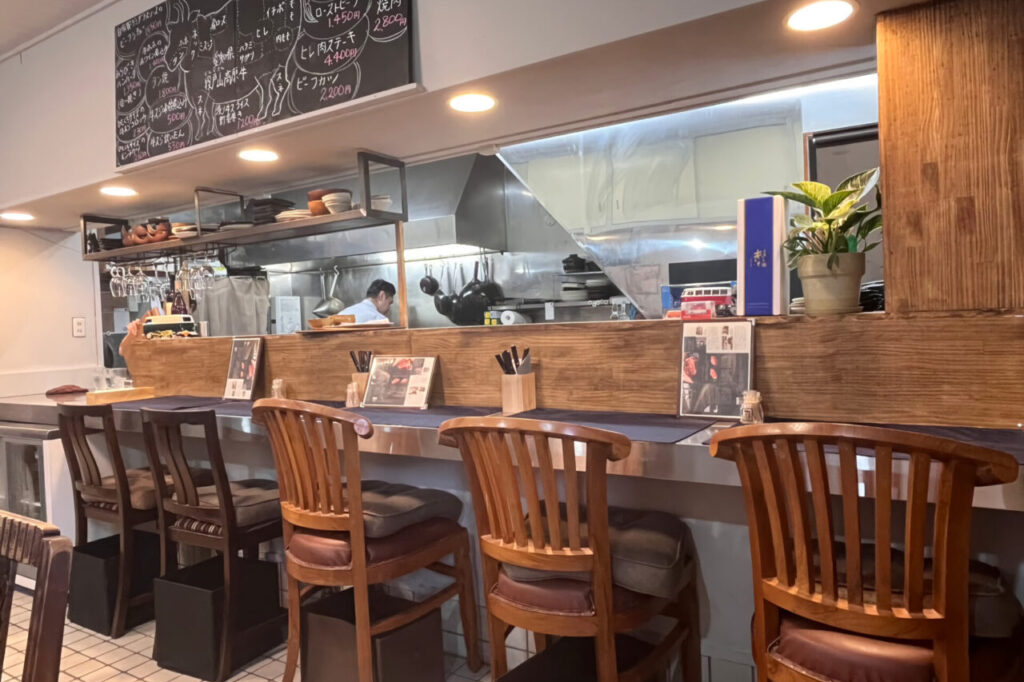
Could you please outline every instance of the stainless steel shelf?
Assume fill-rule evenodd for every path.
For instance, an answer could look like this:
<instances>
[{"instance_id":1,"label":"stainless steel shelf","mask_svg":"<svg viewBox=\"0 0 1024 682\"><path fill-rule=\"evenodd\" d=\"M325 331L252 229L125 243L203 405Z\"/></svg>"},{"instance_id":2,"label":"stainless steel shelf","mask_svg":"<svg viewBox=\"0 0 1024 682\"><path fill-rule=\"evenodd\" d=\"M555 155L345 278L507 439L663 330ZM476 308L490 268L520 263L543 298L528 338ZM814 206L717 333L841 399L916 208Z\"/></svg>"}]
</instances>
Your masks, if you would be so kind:
<instances>
[{"instance_id":1,"label":"stainless steel shelf","mask_svg":"<svg viewBox=\"0 0 1024 682\"><path fill-rule=\"evenodd\" d=\"M360 208L343 213L277 223L269 223L233 230L212 232L195 237L169 240L159 242L85 254L83 260L106 262L137 261L200 251L208 251L222 247L306 237L323 234L393 224L404 219L401 213Z\"/></svg>"},{"instance_id":2,"label":"stainless steel shelf","mask_svg":"<svg viewBox=\"0 0 1024 682\"><path fill-rule=\"evenodd\" d=\"M612 305L609 299L597 299L596 300L574 301L553 301L555 308L602 307ZM510 310L514 311L535 310L543 310L547 303L527 303L525 304L510 304L508 305L498 304L490 306L488 310L495 311L499 311Z\"/></svg>"}]
</instances>

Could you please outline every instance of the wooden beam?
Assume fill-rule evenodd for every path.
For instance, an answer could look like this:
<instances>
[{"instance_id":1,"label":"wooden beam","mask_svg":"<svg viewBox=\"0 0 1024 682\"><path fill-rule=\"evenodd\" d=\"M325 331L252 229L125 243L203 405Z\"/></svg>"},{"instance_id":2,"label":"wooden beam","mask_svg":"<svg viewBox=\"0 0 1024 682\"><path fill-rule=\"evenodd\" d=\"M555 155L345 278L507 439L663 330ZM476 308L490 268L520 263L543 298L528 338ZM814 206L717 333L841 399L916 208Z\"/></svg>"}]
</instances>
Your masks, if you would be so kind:
<instances>
[{"instance_id":1,"label":"wooden beam","mask_svg":"<svg viewBox=\"0 0 1024 682\"><path fill-rule=\"evenodd\" d=\"M883 211L887 310L893 312L1024 308L1024 47L1024 4L1019 0L955 0L914 6L880 15L877 23Z\"/></svg>"}]
</instances>

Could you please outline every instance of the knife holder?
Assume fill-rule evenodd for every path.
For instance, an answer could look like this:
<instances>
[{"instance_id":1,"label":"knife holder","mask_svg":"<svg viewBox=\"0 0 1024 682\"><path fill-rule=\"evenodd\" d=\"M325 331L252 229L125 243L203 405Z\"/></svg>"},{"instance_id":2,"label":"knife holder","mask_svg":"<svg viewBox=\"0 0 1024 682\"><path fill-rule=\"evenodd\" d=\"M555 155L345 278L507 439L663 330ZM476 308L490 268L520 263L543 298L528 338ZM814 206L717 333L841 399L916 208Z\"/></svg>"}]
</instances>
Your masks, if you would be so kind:
<instances>
[{"instance_id":1,"label":"knife holder","mask_svg":"<svg viewBox=\"0 0 1024 682\"><path fill-rule=\"evenodd\" d=\"M535 374L531 373L512 375L502 374L502 415L511 415L536 409L536 383Z\"/></svg>"},{"instance_id":2,"label":"knife holder","mask_svg":"<svg viewBox=\"0 0 1024 682\"><path fill-rule=\"evenodd\" d=\"M368 382L369 376L369 372L357 372L352 374L352 379L355 384L356 382L360 402L364 398ZM354 407L358 405L354 405L349 407Z\"/></svg>"}]
</instances>

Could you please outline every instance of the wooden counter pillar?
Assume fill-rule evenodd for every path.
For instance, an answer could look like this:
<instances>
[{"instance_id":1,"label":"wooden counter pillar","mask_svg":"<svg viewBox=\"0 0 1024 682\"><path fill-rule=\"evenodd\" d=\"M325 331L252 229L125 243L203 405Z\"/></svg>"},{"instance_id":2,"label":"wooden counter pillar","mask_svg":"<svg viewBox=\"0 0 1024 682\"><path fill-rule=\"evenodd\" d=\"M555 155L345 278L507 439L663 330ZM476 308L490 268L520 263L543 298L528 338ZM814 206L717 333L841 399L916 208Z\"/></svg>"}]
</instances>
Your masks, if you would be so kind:
<instances>
[{"instance_id":1,"label":"wooden counter pillar","mask_svg":"<svg viewBox=\"0 0 1024 682\"><path fill-rule=\"evenodd\" d=\"M879 16L877 33L886 293L886 308L891 312L1024 308L1024 3L1019 0L955 0L913 6Z\"/></svg>"}]
</instances>

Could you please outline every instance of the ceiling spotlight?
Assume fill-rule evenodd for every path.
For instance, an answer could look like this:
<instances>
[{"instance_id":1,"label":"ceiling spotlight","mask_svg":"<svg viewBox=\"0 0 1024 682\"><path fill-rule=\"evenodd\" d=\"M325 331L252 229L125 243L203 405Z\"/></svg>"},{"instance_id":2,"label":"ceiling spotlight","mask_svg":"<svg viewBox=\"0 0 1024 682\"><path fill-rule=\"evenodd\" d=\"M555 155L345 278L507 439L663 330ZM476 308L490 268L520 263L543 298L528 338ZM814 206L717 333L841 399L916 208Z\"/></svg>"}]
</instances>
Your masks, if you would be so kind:
<instances>
[{"instance_id":1,"label":"ceiling spotlight","mask_svg":"<svg viewBox=\"0 0 1024 682\"><path fill-rule=\"evenodd\" d=\"M255 149L246 149L239 152L238 157L246 161L263 163L276 161L280 158L277 153L271 150L253 148Z\"/></svg>"},{"instance_id":2,"label":"ceiling spotlight","mask_svg":"<svg viewBox=\"0 0 1024 682\"><path fill-rule=\"evenodd\" d=\"M467 113L476 113L488 111L494 107L496 102L494 98L488 95L481 93L468 93L454 96L448 101L448 105L454 110Z\"/></svg>"},{"instance_id":3,"label":"ceiling spotlight","mask_svg":"<svg viewBox=\"0 0 1024 682\"><path fill-rule=\"evenodd\" d=\"M843 22L853 14L855 8L853 3L848 0L820 0L804 6L792 13L787 20L787 25L792 29L798 31L816 31L831 27Z\"/></svg>"},{"instance_id":4,"label":"ceiling spotlight","mask_svg":"<svg viewBox=\"0 0 1024 682\"><path fill-rule=\"evenodd\" d=\"M10 212L6 212L0 213L0 220L11 221L29 221L34 220L34 216L31 214L23 212L12 211Z\"/></svg>"},{"instance_id":5,"label":"ceiling spotlight","mask_svg":"<svg viewBox=\"0 0 1024 682\"><path fill-rule=\"evenodd\" d=\"M129 197L136 196L137 192L132 188L120 186L105 186L100 189L101 193L108 196L119 197Z\"/></svg>"}]
</instances>

